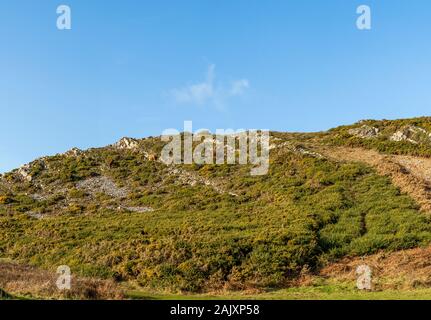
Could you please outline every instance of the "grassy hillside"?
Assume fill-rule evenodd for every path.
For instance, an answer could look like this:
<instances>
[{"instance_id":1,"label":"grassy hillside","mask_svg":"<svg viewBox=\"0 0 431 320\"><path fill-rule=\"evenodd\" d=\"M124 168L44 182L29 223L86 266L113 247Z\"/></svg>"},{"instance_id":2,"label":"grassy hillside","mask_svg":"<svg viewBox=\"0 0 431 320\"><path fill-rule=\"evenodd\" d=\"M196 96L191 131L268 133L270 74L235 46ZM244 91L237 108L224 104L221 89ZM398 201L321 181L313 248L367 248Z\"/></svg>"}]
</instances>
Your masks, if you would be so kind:
<instances>
[{"instance_id":1,"label":"grassy hillside","mask_svg":"<svg viewBox=\"0 0 431 320\"><path fill-rule=\"evenodd\" d=\"M69 265L75 274L133 282L150 289L190 292L200 292L219 289L282 288L293 284L301 272L318 270L325 263L347 255L359 256L383 250L393 251L428 244L431 239L431 220L408 195L403 194L385 177L363 164L338 162L304 151L309 142L358 145L389 152L393 143L403 149L406 142L387 142L387 137L396 129L405 125L401 122L367 122L368 125L380 126L382 134L373 140L354 137L347 131L358 126L338 128L324 134L302 135L274 133L269 175L251 178L248 166L209 165L167 166L155 160L163 145L158 138L138 139L132 148L113 146L82 152L78 150L37 160L23 169L6 174L0 179L0 258L6 258L55 271L58 265ZM424 144L415 145L403 153L426 149ZM411 120L422 126L422 120Z\"/></svg>"},{"instance_id":2,"label":"grassy hillside","mask_svg":"<svg viewBox=\"0 0 431 320\"><path fill-rule=\"evenodd\" d=\"M324 141L330 144L357 147L361 147L378 150L378 151L390 154L398 154L431 157L431 117L421 117L421 118L394 120L368 120L362 121L353 125L339 127L331 130L324 134Z\"/></svg>"}]
</instances>

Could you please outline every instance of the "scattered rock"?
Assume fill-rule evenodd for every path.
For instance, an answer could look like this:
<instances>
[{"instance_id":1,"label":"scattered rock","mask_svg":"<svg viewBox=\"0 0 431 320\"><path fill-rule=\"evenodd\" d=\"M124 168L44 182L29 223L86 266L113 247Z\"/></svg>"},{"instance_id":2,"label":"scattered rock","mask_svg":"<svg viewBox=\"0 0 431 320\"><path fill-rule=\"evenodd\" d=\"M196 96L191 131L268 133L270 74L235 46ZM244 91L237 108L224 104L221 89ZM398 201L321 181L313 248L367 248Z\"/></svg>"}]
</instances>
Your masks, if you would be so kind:
<instances>
[{"instance_id":1,"label":"scattered rock","mask_svg":"<svg viewBox=\"0 0 431 320\"><path fill-rule=\"evenodd\" d=\"M292 152L299 154L304 155L310 156L316 158L323 158L325 157L321 154L317 152L309 150L302 146L298 146L293 144L293 143L287 141L279 144L271 144L269 150L281 148L286 148Z\"/></svg>"},{"instance_id":2,"label":"scattered rock","mask_svg":"<svg viewBox=\"0 0 431 320\"><path fill-rule=\"evenodd\" d=\"M211 181L202 177L195 173L180 169L181 168L170 168L169 170L169 174L177 176L179 181L184 184L187 184L191 186L195 186L200 184L212 187L217 193L224 194L225 192L218 184L213 181Z\"/></svg>"},{"instance_id":3,"label":"scattered rock","mask_svg":"<svg viewBox=\"0 0 431 320\"><path fill-rule=\"evenodd\" d=\"M125 206L121 205L116 208L118 210L126 210L132 212L141 213L152 212L155 210L150 207L141 207ZM113 209L111 206L110 209Z\"/></svg>"},{"instance_id":4,"label":"scattered rock","mask_svg":"<svg viewBox=\"0 0 431 320\"><path fill-rule=\"evenodd\" d=\"M47 199L47 196L36 193L32 194L30 194L29 197L30 197L34 200L39 201L43 201Z\"/></svg>"},{"instance_id":5,"label":"scattered rock","mask_svg":"<svg viewBox=\"0 0 431 320\"><path fill-rule=\"evenodd\" d=\"M303 147L298 146L294 146L294 148L292 148L293 151L301 154L304 155L310 156L316 158L324 158L324 156L317 152L306 149Z\"/></svg>"},{"instance_id":6,"label":"scattered rock","mask_svg":"<svg viewBox=\"0 0 431 320\"><path fill-rule=\"evenodd\" d=\"M31 212L27 212L27 214L28 216L38 220L40 220L44 218L44 215L43 214Z\"/></svg>"},{"instance_id":7,"label":"scattered rock","mask_svg":"<svg viewBox=\"0 0 431 320\"><path fill-rule=\"evenodd\" d=\"M368 139L377 137L380 133L379 129L378 128L367 125L362 125L361 127L352 129L349 130L348 133L354 136L364 139Z\"/></svg>"},{"instance_id":8,"label":"scattered rock","mask_svg":"<svg viewBox=\"0 0 431 320\"><path fill-rule=\"evenodd\" d=\"M123 198L127 196L128 192L126 188L119 188L112 180L105 176L98 176L100 177L95 177L84 180L77 183L76 186L78 189L82 189L87 191L92 194L96 193L101 192L113 197L118 198Z\"/></svg>"}]
</instances>

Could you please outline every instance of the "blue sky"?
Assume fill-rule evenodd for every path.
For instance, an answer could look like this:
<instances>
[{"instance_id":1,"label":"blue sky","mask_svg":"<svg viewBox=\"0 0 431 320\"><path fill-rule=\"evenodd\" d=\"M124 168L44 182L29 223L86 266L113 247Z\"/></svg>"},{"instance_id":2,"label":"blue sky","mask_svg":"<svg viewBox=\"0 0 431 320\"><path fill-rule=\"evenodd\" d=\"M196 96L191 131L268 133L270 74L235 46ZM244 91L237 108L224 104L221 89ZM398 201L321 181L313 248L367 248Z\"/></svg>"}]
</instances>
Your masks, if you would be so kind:
<instances>
[{"instance_id":1,"label":"blue sky","mask_svg":"<svg viewBox=\"0 0 431 320\"><path fill-rule=\"evenodd\" d=\"M37 157L66 151L72 147L85 148L110 144L123 136L143 137L160 134L166 128L181 129L184 120L192 120L195 128L269 129L283 131L317 131L367 118L396 118L429 115L431 104L431 41L431 1L422 0L363 0L359 1L341 0L175 0L125 0L121 1L83 0L42 1L5 0L0 3L0 107L1 115L0 172L12 169ZM56 29L57 7L65 3L72 8L72 30L60 31ZM371 6L372 31L361 31L356 28L356 8L363 4Z\"/></svg>"}]
</instances>

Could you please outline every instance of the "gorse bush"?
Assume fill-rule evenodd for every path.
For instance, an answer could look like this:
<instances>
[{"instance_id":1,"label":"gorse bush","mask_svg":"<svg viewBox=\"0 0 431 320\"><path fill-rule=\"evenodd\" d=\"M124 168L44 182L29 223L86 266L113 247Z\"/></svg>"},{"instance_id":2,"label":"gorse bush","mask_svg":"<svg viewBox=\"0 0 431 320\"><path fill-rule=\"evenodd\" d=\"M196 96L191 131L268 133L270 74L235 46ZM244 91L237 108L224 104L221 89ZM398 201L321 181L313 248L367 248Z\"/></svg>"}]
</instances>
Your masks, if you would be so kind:
<instances>
[{"instance_id":1,"label":"gorse bush","mask_svg":"<svg viewBox=\"0 0 431 320\"><path fill-rule=\"evenodd\" d=\"M382 249L393 250L413 247L428 243L431 238L431 224L429 218L420 212L416 203L393 186L388 178L380 176L367 166L355 163L338 163L301 154L282 148L272 150L270 170L267 176L249 177L250 167L235 165L192 165L179 167L188 174L185 179L179 172L174 174L164 165L156 161L149 161L140 151L99 148L74 157L58 156L46 158L45 169L35 169L35 184L21 181L12 174L5 175L0 197L0 256L54 270L59 265L68 265L79 275L114 279L118 281L134 281L143 286L159 289L179 290L196 292L216 288L262 288L286 286L305 268L312 270L319 268L323 262L347 255L360 255L372 253ZM93 186L94 190L79 190L77 182L104 176L114 182L116 186ZM328 139L327 135L289 135L274 133L276 137L309 141L313 139ZM139 143L157 155L163 145L156 139L147 139ZM117 196L107 194L106 188L127 190ZM133 208L151 207L154 211L134 212ZM198 183L186 183L194 177L199 177ZM43 219L35 218L35 213L44 215Z\"/></svg>"},{"instance_id":2,"label":"gorse bush","mask_svg":"<svg viewBox=\"0 0 431 320\"><path fill-rule=\"evenodd\" d=\"M285 147L271 150L271 163L268 175L255 177L249 175L250 167L235 165L199 165L179 166L176 174L160 162L148 160L145 154L131 150L117 150L113 148L98 148L73 157L62 155L46 158L43 163L37 161L31 169L32 182L20 180L16 172L6 174L0 181L0 258L8 258L53 270L60 265L69 265L74 273L123 281L133 281L145 287L196 292L211 289L232 288L236 289L280 287L289 285L303 269L316 270L325 262L347 255L362 255L384 250L406 249L429 243L431 239L431 219L421 212L413 200L393 186L389 178L377 175L370 167L357 163L340 163L297 153ZM368 125L378 127L382 134L372 139L361 139L348 133L354 126L337 128L327 133L293 135L273 132L274 137L296 143L324 143L366 147L389 153L427 155L431 150L426 143L393 142L388 139L395 131L409 124L429 130L428 118L409 121L367 121ZM157 139L140 140L140 147L158 155L163 144ZM104 177L114 183L102 186L104 179L86 189L79 188L79 182ZM139 213L139 208L148 208L152 210Z\"/></svg>"}]
</instances>

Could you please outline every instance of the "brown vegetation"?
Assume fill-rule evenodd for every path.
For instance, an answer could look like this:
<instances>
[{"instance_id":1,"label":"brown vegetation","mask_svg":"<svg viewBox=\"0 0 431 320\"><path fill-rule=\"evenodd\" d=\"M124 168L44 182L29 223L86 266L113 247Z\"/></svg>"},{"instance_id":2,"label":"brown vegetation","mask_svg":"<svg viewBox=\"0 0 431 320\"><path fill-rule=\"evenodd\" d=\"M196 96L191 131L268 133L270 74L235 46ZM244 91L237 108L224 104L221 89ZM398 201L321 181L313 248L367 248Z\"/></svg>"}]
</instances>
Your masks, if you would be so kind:
<instances>
[{"instance_id":1,"label":"brown vegetation","mask_svg":"<svg viewBox=\"0 0 431 320\"><path fill-rule=\"evenodd\" d=\"M418 248L389 253L382 252L362 258L344 258L338 262L330 265L321 270L320 275L334 280L345 281L354 281L357 279L356 270L357 267L364 264L370 266L372 270L373 285L376 290L397 289L410 289L422 287L430 287L431 283L431 246L424 248Z\"/></svg>"},{"instance_id":2,"label":"brown vegetation","mask_svg":"<svg viewBox=\"0 0 431 320\"><path fill-rule=\"evenodd\" d=\"M12 263L6 263L2 262L0 265L0 287L6 291L16 296L26 296L34 298L47 299L122 299L123 295L120 289L114 282L89 278L72 277L71 290L60 290L56 287L57 274L29 266Z\"/></svg>"}]
</instances>

